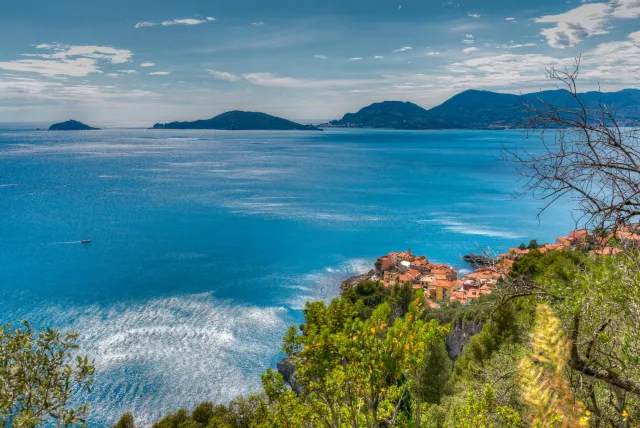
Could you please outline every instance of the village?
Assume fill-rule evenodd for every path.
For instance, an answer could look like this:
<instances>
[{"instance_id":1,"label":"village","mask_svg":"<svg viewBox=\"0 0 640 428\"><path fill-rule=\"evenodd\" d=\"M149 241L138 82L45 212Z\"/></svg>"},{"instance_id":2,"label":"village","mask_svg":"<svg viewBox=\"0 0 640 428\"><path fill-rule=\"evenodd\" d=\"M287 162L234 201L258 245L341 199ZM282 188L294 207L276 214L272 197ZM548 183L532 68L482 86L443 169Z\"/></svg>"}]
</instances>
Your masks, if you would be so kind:
<instances>
[{"instance_id":1,"label":"village","mask_svg":"<svg viewBox=\"0 0 640 428\"><path fill-rule=\"evenodd\" d=\"M439 308L442 302L457 302L464 305L468 304L484 295L490 294L497 289L498 280L507 276L514 263L534 249L542 253L567 249L582 249L595 256L616 254L622 252L623 248L640 247L640 227L634 226L621 228L613 234L605 235L583 229L571 231L568 235L557 238L555 243L539 245L533 240L528 247L523 244L495 257L481 256L470 256L482 260L477 265L475 271L460 276L460 272L445 264L432 264L424 255L413 255L410 249L405 252L391 252L377 259L370 279L381 283L386 287L409 283L416 289L424 289L428 307Z\"/></svg>"}]
</instances>

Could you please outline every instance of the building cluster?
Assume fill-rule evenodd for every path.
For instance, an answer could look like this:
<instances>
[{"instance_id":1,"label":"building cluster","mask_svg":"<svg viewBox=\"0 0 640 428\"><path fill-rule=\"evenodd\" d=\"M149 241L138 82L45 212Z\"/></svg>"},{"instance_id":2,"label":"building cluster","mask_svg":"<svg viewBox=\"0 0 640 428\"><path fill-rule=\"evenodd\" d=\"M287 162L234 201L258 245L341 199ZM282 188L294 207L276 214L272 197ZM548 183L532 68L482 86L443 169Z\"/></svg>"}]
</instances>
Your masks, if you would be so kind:
<instances>
[{"instance_id":1,"label":"building cluster","mask_svg":"<svg viewBox=\"0 0 640 428\"><path fill-rule=\"evenodd\" d=\"M484 294L490 294L495 288L497 281L503 274L495 267L489 267L481 268L472 273L466 274L459 279L459 272L448 265L430 263L425 256L414 256L409 248L406 252L392 252L376 260L375 265L376 277L384 286L409 283L416 289L420 288L425 290L427 301L430 307L440 307L438 302L447 301L457 301L466 304Z\"/></svg>"},{"instance_id":2,"label":"building cluster","mask_svg":"<svg viewBox=\"0 0 640 428\"><path fill-rule=\"evenodd\" d=\"M595 255L605 255L616 254L629 247L640 248L640 226L621 228L614 233L604 235L582 229L572 231L566 236L557 238L555 243L526 248L522 247L510 248L508 252L497 256L490 265L477 268L474 272L464 274L460 277L459 272L448 265L430 263L426 256L414 256L409 248L406 252L392 252L377 259L375 263L375 280L379 280L386 287L401 284L409 283L416 289L424 289L428 305L433 308L438 308L441 302L456 302L466 304L497 289L498 280L508 274L514 263L534 249L542 253L567 249L583 248Z\"/></svg>"}]
</instances>

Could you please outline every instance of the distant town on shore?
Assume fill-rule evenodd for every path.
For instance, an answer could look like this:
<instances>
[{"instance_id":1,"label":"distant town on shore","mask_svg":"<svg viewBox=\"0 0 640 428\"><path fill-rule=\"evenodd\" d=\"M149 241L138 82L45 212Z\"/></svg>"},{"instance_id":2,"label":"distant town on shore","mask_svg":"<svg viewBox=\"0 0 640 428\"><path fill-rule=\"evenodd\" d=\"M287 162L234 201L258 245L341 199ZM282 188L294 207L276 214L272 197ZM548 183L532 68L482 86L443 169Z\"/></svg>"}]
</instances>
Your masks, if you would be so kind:
<instances>
[{"instance_id":1,"label":"distant town on shore","mask_svg":"<svg viewBox=\"0 0 640 428\"><path fill-rule=\"evenodd\" d=\"M506 277L512 269L513 264L523 256L533 251L544 253L569 249L582 249L595 256L621 253L626 248L640 248L640 226L623 227L614 233L606 235L584 229L571 231L568 235L557 238L555 243L547 244L538 244L534 239L528 245L522 244L496 256L474 255L464 257L477 269L460 277L459 272L452 267L445 264L430 263L426 256L413 254L409 248L406 252L391 252L377 259L372 270L365 274L349 278L341 283L342 292L364 281L376 281L387 287L410 283L413 289L424 289L427 306L439 309L440 304L456 302L465 305L498 289L498 281Z\"/></svg>"}]
</instances>

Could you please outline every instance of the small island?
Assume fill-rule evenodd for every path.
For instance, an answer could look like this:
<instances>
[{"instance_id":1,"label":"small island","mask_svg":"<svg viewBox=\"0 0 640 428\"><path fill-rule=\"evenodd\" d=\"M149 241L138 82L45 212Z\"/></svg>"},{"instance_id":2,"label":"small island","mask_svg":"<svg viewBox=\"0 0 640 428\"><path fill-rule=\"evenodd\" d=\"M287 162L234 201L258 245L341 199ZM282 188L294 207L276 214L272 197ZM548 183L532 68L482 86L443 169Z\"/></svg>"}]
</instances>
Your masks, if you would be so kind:
<instances>
[{"instance_id":1,"label":"small island","mask_svg":"<svg viewBox=\"0 0 640 428\"><path fill-rule=\"evenodd\" d=\"M304 125L291 121L259 112L235 111L230 111L221 114L210 119L187 122L172 122L164 124L158 123L154 125L152 129L191 129L232 130L321 130L313 125Z\"/></svg>"},{"instance_id":2,"label":"small island","mask_svg":"<svg viewBox=\"0 0 640 428\"><path fill-rule=\"evenodd\" d=\"M70 120L63 122L54 124L50 126L49 131L75 131L94 130L98 130L101 128L95 128L74 120Z\"/></svg>"}]
</instances>

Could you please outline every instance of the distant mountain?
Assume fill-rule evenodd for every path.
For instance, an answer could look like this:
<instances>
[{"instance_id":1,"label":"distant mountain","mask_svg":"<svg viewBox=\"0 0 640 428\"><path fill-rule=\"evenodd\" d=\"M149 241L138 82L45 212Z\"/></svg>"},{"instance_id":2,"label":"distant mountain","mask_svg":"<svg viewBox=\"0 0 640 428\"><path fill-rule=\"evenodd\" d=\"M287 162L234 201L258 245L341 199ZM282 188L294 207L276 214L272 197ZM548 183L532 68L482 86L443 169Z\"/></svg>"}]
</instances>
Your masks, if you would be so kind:
<instances>
[{"instance_id":1,"label":"distant mountain","mask_svg":"<svg viewBox=\"0 0 640 428\"><path fill-rule=\"evenodd\" d=\"M230 111L206 120L199 120L191 122L173 122L165 124L155 124L152 129L205 129L228 130L320 130L316 126L310 125L303 125L284 119L258 112Z\"/></svg>"},{"instance_id":2,"label":"distant mountain","mask_svg":"<svg viewBox=\"0 0 640 428\"><path fill-rule=\"evenodd\" d=\"M390 101L378 102L363 108L356 113L348 113L344 115L342 119L329 122L331 126L349 127L412 129L418 128L423 129L431 129L441 127L446 125L434 117L429 115L427 110L411 102Z\"/></svg>"},{"instance_id":3,"label":"distant mountain","mask_svg":"<svg viewBox=\"0 0 640 428\"><path fill-rule=\"evenodd\" d=\"M73 120L63 122L54 124L50 126L49 131L70 131L91 130L100 130L97 128L91 127L83 123Z\"/></svg>"},{"instance_id":4,"label":"distant mountain","mask_svg":"<svg viewBox=\"0 0 640 428\"><path fill-rule=\"evenodd\" d=\"M448 129L452 128L473 129L510 128L524 126L527 116L525 104L541 102L557 106L568 105L572 107L570 94L563 90L545 91L523 95L504 94L488 91L468 90L454 96L440 105L428 110L410 102L388 101L372 104L354 113L346 113L342 118L319 126L324 127L348 127L410 129ZM588 106L592 107L602 103L615 110L617 118L622 122L640 120L640 89L626 89L621 91L609 93L589 92L580 94L580 99Z\"/></svg>"}]
</instances>

